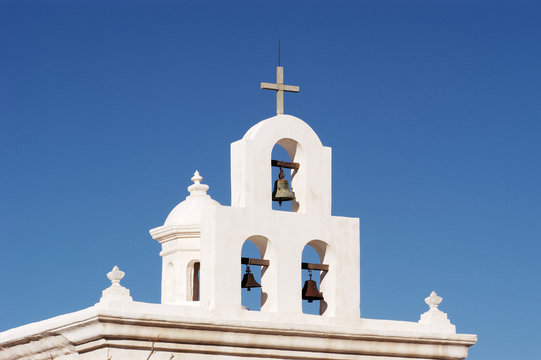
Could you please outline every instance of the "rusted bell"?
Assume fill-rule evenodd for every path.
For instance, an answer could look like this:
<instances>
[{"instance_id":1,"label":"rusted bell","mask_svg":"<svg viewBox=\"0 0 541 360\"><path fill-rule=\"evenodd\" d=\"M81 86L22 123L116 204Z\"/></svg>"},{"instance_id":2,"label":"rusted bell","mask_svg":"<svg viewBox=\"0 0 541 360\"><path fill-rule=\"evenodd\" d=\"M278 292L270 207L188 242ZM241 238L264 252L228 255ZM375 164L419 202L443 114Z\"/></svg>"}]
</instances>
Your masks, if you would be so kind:
<instances>
[{"instance_id":1,"label":"rusted bell","mask_svg":"<svg viewBox=\"0 0 541 360\"><path fill-rule=\"evenodd\" d=\"M251 273L249 265L247 265L246 269L246 273L245 273L241 282L241 288L246 288L249 292L252 288L257 287L261 287L261 286L255 279L252 273Z\"/></svg>"},{"instance_id":2,"label":"rusted bell","mask_svg":"<svg viewBox=\"0 0 541 360\"><path fill-rule=\"evenodd\" d=\"M295 199L294 193L290 190L288 181L283 177L285 176L282 168L280 168L279 179L275 181L272 196L272 201L278 201L281 207L282 201L290 201Z\"/></svg>"},{"instance_id":3,"label":"rusted bell","mask_svg":"<svg viewBox=\"0 0 541 360\"><path fill-rule=\"evenodd\" d=\"M305 300L309 300L307 301L312 304L313 300L322 300L324 299L322 293L318 291L317 285L315 281L311 279L312 275L311 270L309 273L310 279L305 282L302 291L302 299Z\"/></svg>"}]
</instances>

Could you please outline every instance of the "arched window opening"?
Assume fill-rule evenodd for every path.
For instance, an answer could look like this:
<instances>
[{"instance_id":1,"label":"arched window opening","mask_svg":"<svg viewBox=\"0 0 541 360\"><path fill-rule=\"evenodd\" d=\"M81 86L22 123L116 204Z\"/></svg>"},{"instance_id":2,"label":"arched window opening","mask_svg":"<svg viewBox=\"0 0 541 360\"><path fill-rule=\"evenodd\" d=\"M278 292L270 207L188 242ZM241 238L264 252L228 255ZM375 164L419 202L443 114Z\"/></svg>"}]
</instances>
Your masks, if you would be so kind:
<instances>
[{"instance_id":1,"label":"arched window opening","mask_svg":"<svg viewBox=\"0 0 541 360\"><path fill-rule=\"evenodd\" d=\"M299 168L300 164L292 162L292 157L295 153L297 144L294 140L288 139L282 139L274 146L271 155L271 169L272 179L271 183L272 189L272 209L283 211L297 211L298 205L292 185L293 180Z\"/></svg>"},{"instance_id":2,"label":"arched window opening","mask_svg":"<svg viewBox=\"0 0 541 360\"><path fill-rule=\"evenodd\" d=\"M321 290L321 285L330 267L323 262L326 250L326 244L318 240L314 240L307 244L303 249L301 267L301 280L302 288L301 292L302 304L302 311L306 314L323 315L327 308L327 304L324 299L325 295Z\"/></svg>"},{"instance_id":3,"label":"arched window opening","mask_svg":"<svg viewBox=\"0 0 541 360\"><path fill-rule=\"evenodd\" d=\"M241 252L241 304L247 309L253 311L260 311L266 300L267 296L262 286L262 279L269 264L268 260L263 259L267 245L267 239L260 236L254 236L244 242Z\"/></svg>"},{"instance_id":4,"label":"arched window opening","mask_svg":"<svg viewBox=\"0 0 541 360\"><path fill-rule=\"evenodd\" d=\"M187 291L187 301L200 301L200 260L194 260L189 263L187 271L188 280L187 282L188 286Z\"/></svg>"},{"instance_id":5,"label":"arched window opening","mask_svg":"<svg viewBox=\"0 0 541 360\"><path fill-rule=\"evenodd\" d=\"M199 301L200 299L200 295L199 291L200 287L200 262L195 262L193 272L192 301Z\"/></svg>"}]
</instances>

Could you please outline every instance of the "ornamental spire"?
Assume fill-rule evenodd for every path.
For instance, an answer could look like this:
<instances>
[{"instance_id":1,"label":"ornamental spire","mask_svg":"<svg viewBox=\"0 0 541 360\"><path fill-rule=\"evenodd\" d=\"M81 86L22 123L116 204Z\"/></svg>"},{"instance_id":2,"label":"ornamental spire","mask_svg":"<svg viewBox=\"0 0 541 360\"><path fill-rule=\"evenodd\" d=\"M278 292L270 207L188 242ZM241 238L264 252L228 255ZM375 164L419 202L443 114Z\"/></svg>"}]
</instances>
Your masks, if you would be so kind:
<instances>
[{"instance_id":1,"label":"ornamental spire","mask_svg":"<svg viewBox=\"0 0 541 360\"><path fill-rule=\"evenodd\" d=\"M425 298L425 303L429 306L429 310L422 314L421 313L420 319L418 322L421 326L421 328L426 330L435 332L456 333L455 325L451 324L450 320L448 318L447 314L438 309L438 305L443 301L442 297L438 296L436 292L432 291L430 295Z\"/></svg>"},{"instance_id":2,"label":"ornamental spire","mask_svg":"<svg viewBox=\"0 0 541 360\"><path fill-rule=\"evenodd\" d=\"M102 291L102 296L99 303L102 303L113 300L122 301L132 301L129 290L121 285L120 284L120 280L124 277L125 273L122 271L115 265L113 269L107 274L107 278L111 281L111 286L106 289Z\"/></svg>"},{"instance_id":3,"label":"ornamental spire","mask_svg":"<svg viewBox=\"0 0 541 360\"><path fill-rule=\"evenodd\" d=\"M190 192L190 196L195 195L207 195L207 192L209 188L209 186L205 184L200 184L203 179L197 170L196 170L193 177L192 176L191 181L194 183L188 187L188 191Z\"/></svg>"}]
</instances>

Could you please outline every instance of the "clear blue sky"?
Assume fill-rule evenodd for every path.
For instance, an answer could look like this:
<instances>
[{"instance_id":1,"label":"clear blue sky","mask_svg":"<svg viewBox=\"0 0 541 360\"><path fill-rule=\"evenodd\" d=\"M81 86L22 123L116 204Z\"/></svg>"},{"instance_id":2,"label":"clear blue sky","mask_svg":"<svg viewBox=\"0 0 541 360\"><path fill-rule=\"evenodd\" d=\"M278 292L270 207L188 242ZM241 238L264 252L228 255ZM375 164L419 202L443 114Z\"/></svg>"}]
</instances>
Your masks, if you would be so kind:
<instances>
[{"instance_id":1,"label":"clear blue sky","mask_svg":"<svg viewBox=\"0 0 541 360\"><path fill-rule=\"evenodd\" d=\"M190 176L198 168L216 201L229 206L229 144L241 138L250 125L275 114L275 94L258 89L260 81L275 81L277 37L281 35L286 84L300 85L301 93L285 95L285 112L303 118L319 135L324 144L333 148L333 214L361 218L361 311L363 317L415 321L426 308L423 299L434 289L445 299L439 308L448 313L458 332L479 334L479 343L471 348L470 359L532 359L539 358L541 215L541 4L533 1L376 1L337 2L283 1L218 2L128 1L0 1L0 219L2 247L0 254L0 330L84 308L97 302L108 281L104 275L116 264L127 273L123 282L137 301L160 302L161 249L147 231L162 224L170 210L185 197Z\"/></svg>"}]
</instances>

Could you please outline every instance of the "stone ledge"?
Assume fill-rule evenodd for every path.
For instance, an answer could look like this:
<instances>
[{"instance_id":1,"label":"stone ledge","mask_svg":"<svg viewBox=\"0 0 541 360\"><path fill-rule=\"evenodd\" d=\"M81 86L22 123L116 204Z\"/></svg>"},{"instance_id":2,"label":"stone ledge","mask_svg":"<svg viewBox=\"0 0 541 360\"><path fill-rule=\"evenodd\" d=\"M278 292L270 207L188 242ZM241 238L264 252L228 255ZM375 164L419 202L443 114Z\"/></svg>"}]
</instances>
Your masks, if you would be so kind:
<instances>
[{"instance_id":1,"label":"stone ledge","mask_svg":"<svg viewBox=\"0 0 541 360\"><path fill-rule=\"evenodd\" d=\"M15 358L24 359L34 359L31 349L41 353L49 347L30 343L31 336L43 339L42 343L46 345L48 337L61 337L69 340L69 347L71 354L88 354L101 349L133 350L148 351L155 339L157 350L173 353L189 352L204 354L247 356L271 354L282 354L283 358L324 359L345 359L371 355L395 359L405 358L457 360L467 357L468 348L476 342L476 335L452 334L436 334L390 330L375 330L363 325L363 319L359 319L359 328L347 328L341 329L337 326L296 325L292 324L242 321L222 321L210 318L188 317L184 320L168 320L164 314L145 313L137 315L128 310L140 307L150 311L154 304L135 303L131 306L116 305L123 307L124 311L96 306L90 311L74 313L70 320L58 318L19 328L18 336L6 337L6 333L0 333L1 347L8 347L11 355L25 347L25 356ZM4 351L0 351L0 360L14 359ZM364 325L380 322L377 320L368 320Z\"/></svg>"}]
</instances>

